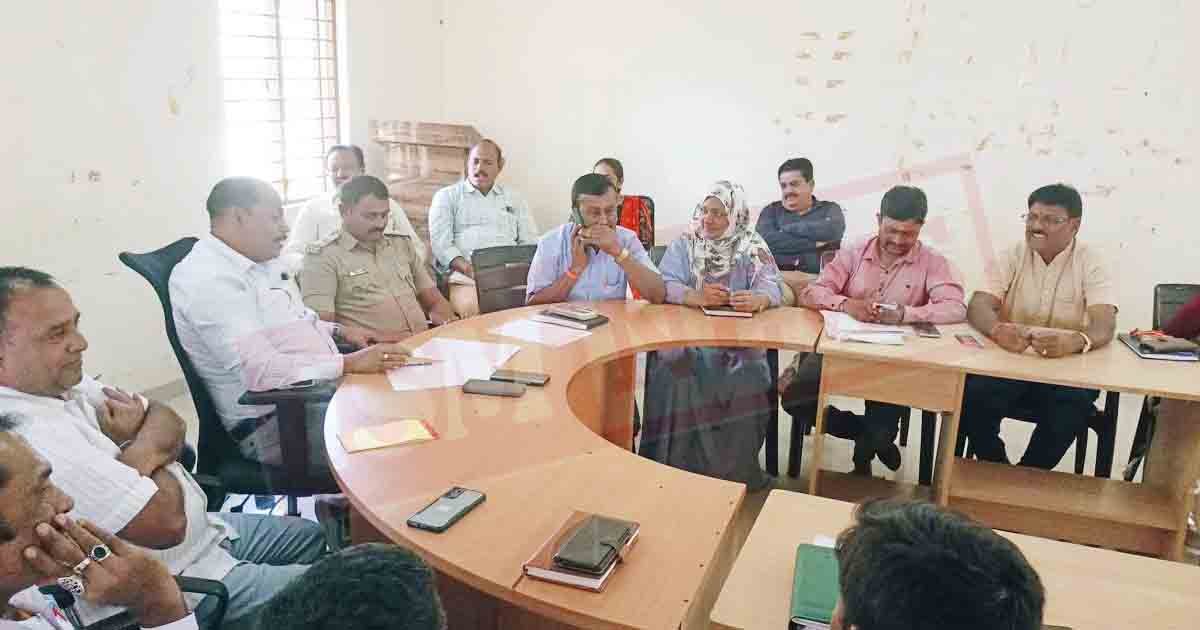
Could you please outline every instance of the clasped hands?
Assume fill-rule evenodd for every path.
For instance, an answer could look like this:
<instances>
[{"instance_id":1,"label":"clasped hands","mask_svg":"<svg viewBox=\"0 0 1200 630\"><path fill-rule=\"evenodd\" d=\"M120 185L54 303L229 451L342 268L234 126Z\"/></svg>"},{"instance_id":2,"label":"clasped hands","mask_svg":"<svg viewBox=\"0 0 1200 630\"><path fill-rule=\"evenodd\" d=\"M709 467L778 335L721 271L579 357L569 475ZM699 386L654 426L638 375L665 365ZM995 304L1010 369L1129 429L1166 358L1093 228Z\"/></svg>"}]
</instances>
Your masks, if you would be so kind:
<instances>
[{"instance_id":1,"label":"clasped hands","mask_svg":"<svg viewBox=\"0 0 1200 630\"><path fill-rule=\"evenodd\" d=\"M1082 335L1072 331L1035 329L1009 322L998 322L988 334L1000 347L1011 352L1022 353L1028 348L1032 348L1040 356L1047 358L1057 358L1081 352L1084 346Z\"/></svg>"},{"instance_id":2,"label":"clasped hands","mask_svg":"<svg viewBox=\"0 0 1200 630\"><path fill-rule=\"evenodd\" d=\"M706 307L731 306L734 310L742 312L756 312L766 309L769 305L769 297L748 290L736 291L730 291L728 287L718 284L705 283L702 289L698 294L698 306Z\"/></svg>"},{"instance_id":3,"label":"clasped hands","mask_svg":"<svg viewBox=\"0 0 1200 630\"><path fill-rule=\"evenodd\" d=\"M897 305L892 309L884 308L879 304L859 299L849 298L843 303L842 310L858 321L894 325L904 323L905 309L904 305Z\"/></svg>"}]
</instances>

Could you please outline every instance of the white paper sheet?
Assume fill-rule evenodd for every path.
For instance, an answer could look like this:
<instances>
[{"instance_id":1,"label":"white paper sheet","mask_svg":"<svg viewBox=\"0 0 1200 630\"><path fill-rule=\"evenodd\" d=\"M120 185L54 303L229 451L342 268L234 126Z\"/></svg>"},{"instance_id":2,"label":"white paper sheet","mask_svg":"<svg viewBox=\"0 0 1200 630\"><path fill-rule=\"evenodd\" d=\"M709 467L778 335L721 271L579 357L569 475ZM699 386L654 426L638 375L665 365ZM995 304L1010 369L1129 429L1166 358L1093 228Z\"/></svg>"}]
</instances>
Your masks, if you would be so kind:
<instances>
[{"instance_id":1,"label":"white paper sheet","mask_svg":"<svg viewBox=\"0 0 1200 630\"><path fill-rule=\"evenodd\" d=\"M556 347L560 347L589 336L592 332L550 324L542 323L528 319L521 319L508 322L489 331L493 334L514 338L529 342Z\"/></svg>"},{"instance_id":2,"label":"white paper sheet","mask_svg":"<svg viewBox=\"0 0 1200 630\"><path fill-rule=\"evenodd\" d=\"M858 321L846 313L830 311L821 311L826 327L826 334L832 338L845 341L855 341L887 345L903 345L905 333L911 332L911 327L863 322Z\"/></svg>"},{"instance_id":3,"label":"white paper sheet","mask_svg":"<svg viewBox=\"0 0 1200 630\"><path fill-rule=\"evenodd\" d=\"M387 377L395 391L410 391L462 386L469 379L489 379L494 371L505 363L519 350L520 346L435 337L413 351L413 355L435 360L431 365L402 367L388 370Z\"/></svg>"}]
</instances>

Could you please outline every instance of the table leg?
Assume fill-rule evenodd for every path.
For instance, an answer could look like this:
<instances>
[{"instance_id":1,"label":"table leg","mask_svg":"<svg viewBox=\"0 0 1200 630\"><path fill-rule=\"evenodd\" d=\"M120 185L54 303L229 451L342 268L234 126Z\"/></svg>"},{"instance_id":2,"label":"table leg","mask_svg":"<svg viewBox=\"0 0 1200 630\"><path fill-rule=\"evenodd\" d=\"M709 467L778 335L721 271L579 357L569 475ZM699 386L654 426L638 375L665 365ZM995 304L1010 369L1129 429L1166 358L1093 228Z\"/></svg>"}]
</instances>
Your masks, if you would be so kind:
<instances>
[{"instance_id":1,"label":"table leg","mask_svg":"<svg viewBox=\"0 0 1200 630\"><path fill-rule=\"evenodd\" d=\"M1165 490L1171 500L1178 527L1168 545L1166 558L1178 561L1183 559L1184 546L1187 530L1187 516L1192 507L1193 500L1191 492L1200 473L1200 401L1162 400L1154 433L1145 457L1143 483L1155 485Z\"/></svg>"},{"instance_id":2,"label":"table leg","mask_svg":"<svg viewBox=\"0 0 1200 630\"><path fill-rule=\"evenodd\" d=\"M569 384L568 397L572 404L572 410L583 424L612 443L629 450L633 447L634 380L636 375L636 354L603 363L594 364L581 370Z\"/></svg>"},{"instance_id":3,"label":"table leg","mask_svg":"<svg viewBox=\"0 0 1200 630\"><path fill-rule=\"evenodd\" d=\"M823 456L823 445L825 430L826 411L829 385L829 365L835 361L836 357L825 357L820 383L817 402L817 411L815 416L811 443L809 449L811 463L810 465L808 494L819 496L819 487ZM798 430L799 423L793 423L793 431ZM799 435L799 439L803 439L803 435Z\"/></svg>"}]
</instances>

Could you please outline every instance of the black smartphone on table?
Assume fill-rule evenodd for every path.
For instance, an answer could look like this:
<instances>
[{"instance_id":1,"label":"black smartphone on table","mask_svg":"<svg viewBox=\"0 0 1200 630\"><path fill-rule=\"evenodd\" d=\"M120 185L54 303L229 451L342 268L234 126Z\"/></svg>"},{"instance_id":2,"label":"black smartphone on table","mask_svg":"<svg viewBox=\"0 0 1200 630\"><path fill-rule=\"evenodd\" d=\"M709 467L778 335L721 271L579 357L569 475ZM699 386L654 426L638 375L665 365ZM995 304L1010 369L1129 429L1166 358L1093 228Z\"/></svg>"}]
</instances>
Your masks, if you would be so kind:
<instances>
[{"instance_id":1,"label":"black smartphone on table","mask_svg":"<svg viewBox=\"0 0 1200 630\"><path fill-rule=\"evenodd\" d=\"M413 515L407 521L407 525L414 528L440 533L445 531L452 525L485 500L486 496L482 492L460 487L453 487L445 493Z\"/></svg>"},{"instance_id":2,"label":"black smartphone on table","mask_svg":"<svg viewBox=\"0 0 1200 630\"><path fill-rule=\"evenodd\" d=\"M550 377L546 374L514 370L500 369L495 371L491 377L491 380L504 382L517 383L529 386L543 386L548 383Z\"/></svg>"},{"instance_id":3,"label":"black smartphone on table","mask_svg":"<svg viewBox=\"0 0 1200 630\"><path fill-rule=\"evenodd\" d=\"M523 396L526 390L526 386L520 383L504 382L496 380L476 379L470 379L462 387L462 391L466 393L494 396L515 397Z\"/></svg>"}]
</instances>

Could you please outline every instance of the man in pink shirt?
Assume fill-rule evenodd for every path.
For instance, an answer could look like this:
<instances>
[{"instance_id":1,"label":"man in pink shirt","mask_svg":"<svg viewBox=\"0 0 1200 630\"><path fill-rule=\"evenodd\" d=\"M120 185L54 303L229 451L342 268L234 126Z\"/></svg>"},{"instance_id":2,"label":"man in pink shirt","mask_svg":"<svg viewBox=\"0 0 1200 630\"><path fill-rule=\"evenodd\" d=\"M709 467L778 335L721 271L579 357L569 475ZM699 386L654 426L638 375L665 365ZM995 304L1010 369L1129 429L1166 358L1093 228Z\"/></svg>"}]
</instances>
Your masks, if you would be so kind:
<instances>
[{"instance_id":1,"label":"man in pink shirt","mask_svg":"<svg viewBox=\"0 0 1200 630\"><path fill-rule=\"evenodd\" d=\"M860 321L890 324L908 324L922 322L945 324L963 322L966 316L964 289L957 271L947 259L918 239L927 214L927 198L922 190L908 186L895 186L882 197L878 234L858 241L840 249L835 259L824 267L818 279L798 294L798 304L813 309L845 312ZM860 419L853 413L830 408L827 418L827 431L833 435L855 440L854 473L870 475L872 459L877 456L892 471L900 466L900 453L894 442L899 418L910 411L907 407L867 400L865 418ZM815 418L820 378L821 356L812 353L799 355L779 380L785 408L794 418Z\"/></svg>"}]
</instances>

